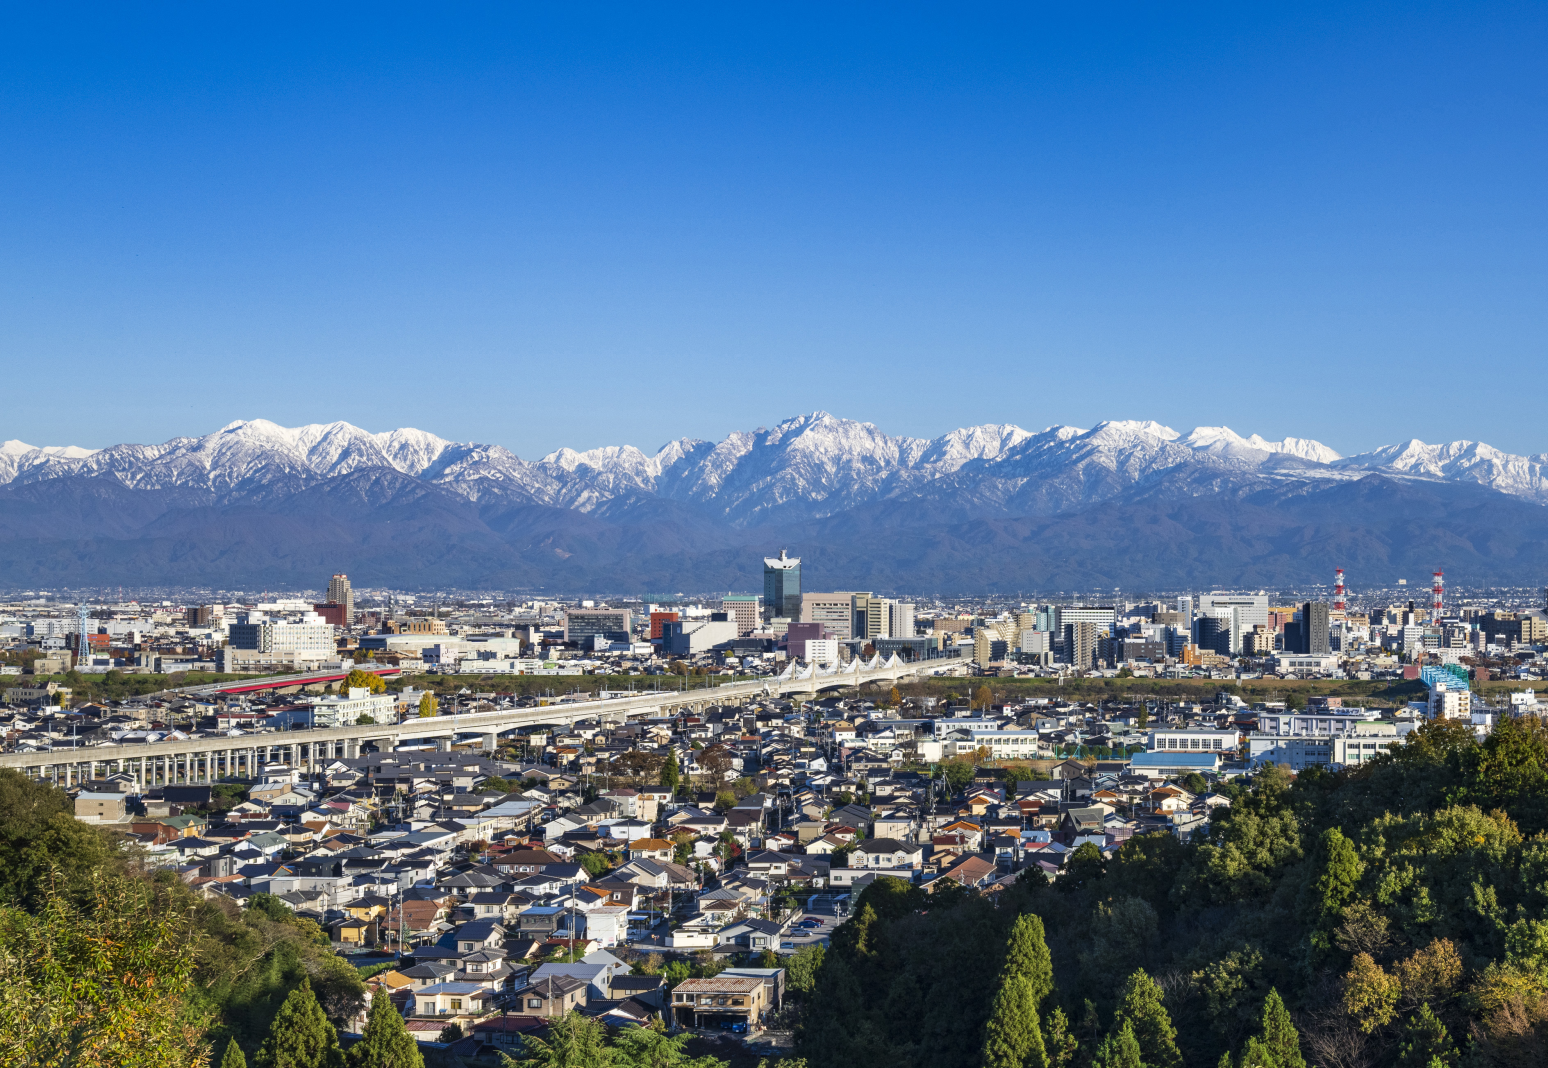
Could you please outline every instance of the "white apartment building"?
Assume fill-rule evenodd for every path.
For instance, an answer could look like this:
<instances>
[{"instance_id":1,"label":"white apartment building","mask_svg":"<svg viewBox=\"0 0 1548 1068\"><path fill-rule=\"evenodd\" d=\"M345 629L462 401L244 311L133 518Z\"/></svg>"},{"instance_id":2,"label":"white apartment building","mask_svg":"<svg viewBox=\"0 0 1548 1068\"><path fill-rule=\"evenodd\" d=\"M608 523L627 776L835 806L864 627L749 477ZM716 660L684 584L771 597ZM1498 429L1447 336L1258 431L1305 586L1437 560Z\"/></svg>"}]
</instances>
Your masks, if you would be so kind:
<instances>
[{"instance_id":1,"label":"white apartment building","mask_svg":"<svg viewBox=\"0 0 1548 1068\"><path fill-rule=\"evenodd\" d=\"M1257 733L1276 736L1339 736L1355 734L1374 724L1380 724L1377 715L1358 708L1340 709L1336 708L1316 711L1259 711Z\"/></svg>"},{"instance_id":2,"label":"white apartment building","mask_svg":"<svg viewBox=\"0 0 1548 1068\"><path fill-rule=\"evenodd\" d=\"M1272 658L1276 670L1320 674L1329 674L1337 670L1341 659L1338 654L1313 654L1279 653Z\"/></svg>"},{"instance_id":3,"label":"white apartment building","mask_svg":"<svg viewBox=\"0 0 1548 1068\"><path fill-rule=\"evenodd\" d=\"M1363 732L1357 735L1331 738L1330 761L1333 765L1344 767L1355 766L1372 760L1400 744L1396 724L1377 724L1384 729L1381 733Z\"/></svg>"},{"instance_id":4,"label":"white apartment building","mask_svg":"<svg viewBox=\"0 0 1548 1068\"><path fill-rule=\"evenodd\" d=\"M351 687L346 694L328 695L312 699L308 702L313 712L312 725L319 728L356 725L362 715L369 715L376 723L390 723L396 720L397 696L390 693L372 694L370 690L362 687Z\"/></svg>"},{"instance_id":5,"label":"white apartment building","mask_svg":"<svg viewBox=\"0 0 1548 1068\"><path fill-rule=\"evenodd\" d=\"M336 657L335 629L314 612L305 612L283 619L264 618L257 613L229 625L229 648L257 653L267 657L291 657L297 660L328 660Z\"/></svg>"},{"instance_id":6,"label":"white apartment building","mask_svg":"<svg viewBox=\"0 0 1548 1068\"><path fill-rule=\"evenodd\" d=\"M950 732L943 741L943 750L960 755L971 754L981 748L988 748L991 759L1032 759L1037 757L1038 732L1029 730L963 730Z\"/></svg>"},{"instance_id":7,"label":"white apartment building","mask_svg":"<svg viewBox=\"0 0 1548 1068\"><path fill-rule=\"evenodd\" d=\"M805 643L805 659L808 664L828 665L839 662L839 641L835 639L808 639Z\"/></svg>"},{"instance_id":8,"label":"white apartment building","mask_svg":"<svg viewBox=\"0 0 1548 1068\"><path fill-rule=\"evenodd\" d=\"M1147 750L1153 752L1209 751L1220 752L1237 749L1240 737L1236 730L1208 728L1181 728L1177 729L1155 729L1148 732L1146 742Z\"/></svg>"},{"instance_id":9,"label":"white apartment building","mask_svg":"<svg viewBox=\"0 0 1548 1068\"><path fill-rule=\"evenodd\" d=\"M1325 766L1332 762L1335 739L1329 736L1272 736L1253 734L1248 737L1248 757L1250 765L1256 768L1268 763L1273 763L1298 771L1314 766Z\"/></svg>"}]
</instances>

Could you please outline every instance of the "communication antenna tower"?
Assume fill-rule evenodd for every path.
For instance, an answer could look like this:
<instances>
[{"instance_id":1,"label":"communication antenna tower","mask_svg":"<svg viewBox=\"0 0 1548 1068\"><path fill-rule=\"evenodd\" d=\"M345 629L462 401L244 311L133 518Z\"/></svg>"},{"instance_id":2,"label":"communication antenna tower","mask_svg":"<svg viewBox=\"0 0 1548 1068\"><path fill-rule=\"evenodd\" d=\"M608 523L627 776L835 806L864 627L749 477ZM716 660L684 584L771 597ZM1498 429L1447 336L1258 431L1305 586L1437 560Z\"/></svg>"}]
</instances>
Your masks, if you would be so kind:
<instances>
[{"instance_id":1,"label":"communication antenna tower","mask_svg":"<svg viewBox=\"0 0 1548 1068\"><path fill-rule=\"evenodd\" d=\"M1346 610L1346 598L1344 572L1343 568L1337 568L1335 574L1333 610L1337 612L1342 612Z\"/></svg>"},{"instance_id":2,"label":"communication antenna tower","mask_svg":"<svg viewBox=\"0 0 1548 1068\"><path fill-rule=\"evenodd\" d=\"M90 644L88 631L89 625L89 606L83 604L78 607L79 631L79 642L77 652L77 664L90 654Z\"/></svg>"},{"instance_id":3,"label":"communication antenna tower","mask_svg":"<svg viewBox=\"0 0 1548 1068\"><path fill-rule=\"evenodd\" d=\"M1443 602L1444 588L1443 571L1437 569L1433 574L1431 623L1438 623L1443 614Z\"/></svg>"}]
</instances>

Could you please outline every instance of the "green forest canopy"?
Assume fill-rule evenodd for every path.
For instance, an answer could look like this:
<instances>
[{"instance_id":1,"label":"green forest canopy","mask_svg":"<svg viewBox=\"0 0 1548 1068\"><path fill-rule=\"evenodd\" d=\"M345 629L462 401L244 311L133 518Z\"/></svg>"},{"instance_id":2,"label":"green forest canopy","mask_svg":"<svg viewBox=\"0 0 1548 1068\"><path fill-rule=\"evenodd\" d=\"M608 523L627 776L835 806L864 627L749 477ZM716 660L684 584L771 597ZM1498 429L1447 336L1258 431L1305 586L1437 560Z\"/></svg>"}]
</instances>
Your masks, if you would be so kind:
<instances>
[{"instance_id":1,"label":"green forest canopy","mask_svg":"<svg viewBox=\"0 0 1548 1068\"><path fill-rule=\"evenodd\" d=\"M1429 723L1390 756L1350 772L1265 773L1214 818L1208 838L1185 844L1166 832L1135 837L1107 861L1094 849L1075 857L1054 885L1032 871L992 900L951 885L932 895L894 879L868 886L818 971L798 1048L813 1068L913 1065L958 1068L1011 1062L1066 1068L1325 1065L1329 1068L1520 1066L1548 1063L1548 734L1529 718L1503 721L1481 746L1464 723ZM1045 993L1033 965L1015 966L1018 920L1034 916L1053 971Z\"/></svg>"}]
</instances>

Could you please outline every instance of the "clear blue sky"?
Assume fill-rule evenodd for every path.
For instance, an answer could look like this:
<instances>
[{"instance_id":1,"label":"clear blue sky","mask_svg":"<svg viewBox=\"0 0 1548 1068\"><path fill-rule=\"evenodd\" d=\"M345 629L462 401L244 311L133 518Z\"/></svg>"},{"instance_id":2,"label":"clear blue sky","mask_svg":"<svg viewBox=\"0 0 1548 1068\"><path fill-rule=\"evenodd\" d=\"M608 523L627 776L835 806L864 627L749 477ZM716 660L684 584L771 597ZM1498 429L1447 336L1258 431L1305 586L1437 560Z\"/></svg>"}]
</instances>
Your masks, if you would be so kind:
<instances>
[{"instance_id":1,"label":"clear blue sky","mask_svg":"<svg viewBox=\"0 0 1548 1068\"><path fill-rule=\"evenodd\" d=\"M1025 6L657 5L587 6L184 5L10 8L0 38L0 337L8 399L0 438L94 446L208 432L234 419L263 417L287 424L344 419L377 431L407 424L536 456L553 448L719 436L817 407L919 436L986 421L1039 427L1126 417L1316 437L1347 453L1402 439L1478 438L1519 453L1548 450L1544 426L1548 8L1540 4L1145 4Z\"/></svg>"}]
</instances>

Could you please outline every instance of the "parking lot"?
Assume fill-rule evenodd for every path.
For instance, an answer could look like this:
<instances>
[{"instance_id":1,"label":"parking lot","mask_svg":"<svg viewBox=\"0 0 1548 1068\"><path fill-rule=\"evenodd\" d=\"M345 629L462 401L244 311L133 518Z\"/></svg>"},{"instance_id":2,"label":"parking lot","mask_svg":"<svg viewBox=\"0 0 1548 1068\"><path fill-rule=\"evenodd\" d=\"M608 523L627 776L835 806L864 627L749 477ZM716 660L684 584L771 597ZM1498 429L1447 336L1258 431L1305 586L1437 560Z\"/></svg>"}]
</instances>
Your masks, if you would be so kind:
<instances>
[{"instance_id":1,"label":"parking lot","mask_svg":"<svg viewBox=\"0 0 1548 1068\"><path fill-rule=\"evenodd\" d=\"M840 921L829 915L803 913L796 918L782 938L780 950L786 953L795 952L815 944L825 944Z\"/></svg>"}]
</instances>

